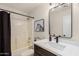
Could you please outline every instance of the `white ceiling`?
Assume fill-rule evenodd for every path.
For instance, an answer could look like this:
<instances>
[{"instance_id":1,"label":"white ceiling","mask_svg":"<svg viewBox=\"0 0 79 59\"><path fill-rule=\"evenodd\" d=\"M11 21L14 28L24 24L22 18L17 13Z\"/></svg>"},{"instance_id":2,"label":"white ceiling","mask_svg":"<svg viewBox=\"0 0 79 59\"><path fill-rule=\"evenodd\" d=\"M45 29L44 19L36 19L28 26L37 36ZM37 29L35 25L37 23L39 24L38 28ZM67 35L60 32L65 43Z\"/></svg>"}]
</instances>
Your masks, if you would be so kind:
<instances>
[{"instance_id":1,"label":"white ceiling","mask_svg":"<svg viewBox=\"0 0 79 59\"><path fill-rule=\"evenodd\" d=\"M32 11L34 9L40 6L41 5L45 4L43 3L4 3L0 4L0 5L4 5L8 7L14 8L21 11L28 13Z\"/></svg>"}]
</instances>

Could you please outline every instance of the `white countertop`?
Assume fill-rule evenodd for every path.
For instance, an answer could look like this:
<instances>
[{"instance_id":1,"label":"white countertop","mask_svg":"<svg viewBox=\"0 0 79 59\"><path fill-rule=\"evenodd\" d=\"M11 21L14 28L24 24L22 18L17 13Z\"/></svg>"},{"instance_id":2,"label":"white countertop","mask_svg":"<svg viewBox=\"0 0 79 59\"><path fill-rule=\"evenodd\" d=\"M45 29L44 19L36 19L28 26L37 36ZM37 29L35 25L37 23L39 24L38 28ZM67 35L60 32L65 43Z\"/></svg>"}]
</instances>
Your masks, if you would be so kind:
<instances>
[{"instance_id":1,"label":"white countertop","mask_svg":"<svg viewBox=\"0 0 79 59\"><path fill-rule=\"evenodd\" d=\"M47 49L46 50L59 56L79 56L79 45L71 44L68 42L69 43L65 42L61 42L61 40L58 44L64 45L66 47L62 50L57 49L50 45L45 42L49 42L49 40L47 39L43 39L35 42L33 43L43 48L43 49ZM51 41L54 42L55 44L55 41Z\"/></svg>"}]
</instances>

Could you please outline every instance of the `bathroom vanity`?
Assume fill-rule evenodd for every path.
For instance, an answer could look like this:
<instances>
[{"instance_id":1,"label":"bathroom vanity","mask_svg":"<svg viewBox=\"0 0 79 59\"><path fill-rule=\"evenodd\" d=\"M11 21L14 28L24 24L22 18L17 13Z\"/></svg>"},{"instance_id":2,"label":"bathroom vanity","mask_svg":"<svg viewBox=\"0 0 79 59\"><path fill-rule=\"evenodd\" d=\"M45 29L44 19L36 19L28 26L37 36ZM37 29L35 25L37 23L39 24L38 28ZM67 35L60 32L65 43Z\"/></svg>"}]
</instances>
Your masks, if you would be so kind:
<instances>
[{"instance_id":1,"label":"bathroom vanity","mask_svg":"<svg viewBox=\"0 0 79 59\"><path fill-rule=\"evenodd\" d=\"M42 48L35 44L34 47L34 55L37 56L56 56L56 55L50 52L45 49Z\"/></svg>"},{"instance_id":2,"label":"bathroom vanity","mask_svg":"<svg viewBox=\"0 0 79 59\"><path fill-rule=\"evenodd\" d=\"M59 43L55 43L57 42L53 39L50 43L50 41L47 40L49 39L44 39L42 40L41 40L34 42L34 55L37 56L79 56L79 43L73 41L65 40L67 39L62 40L64 39L59 39Z\"/></svg>"},{"instance_id":3,"label":"bathroom vanity","mask_svg":"<svg viewBox=\"0 0 79 59\"><path fill-rule=\"evenodd\" d=\"M48 40L40 40L35 42L34 43L34 56L56 56L60 54L54 53L52 52L53 50L52 48L52 51L49 49L51 49L48 45L47 47ZM46 44L46 45L45 46L45 44Z\"/></svg>"}]
</instances>

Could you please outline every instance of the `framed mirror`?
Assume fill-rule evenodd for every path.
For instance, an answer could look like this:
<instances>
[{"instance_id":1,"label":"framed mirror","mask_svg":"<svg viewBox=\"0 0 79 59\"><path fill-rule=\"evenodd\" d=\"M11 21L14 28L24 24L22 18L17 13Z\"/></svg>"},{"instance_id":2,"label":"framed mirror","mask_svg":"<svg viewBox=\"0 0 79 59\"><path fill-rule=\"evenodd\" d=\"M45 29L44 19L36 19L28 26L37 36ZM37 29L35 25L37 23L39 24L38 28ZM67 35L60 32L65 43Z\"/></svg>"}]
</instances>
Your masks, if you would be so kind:
<instances>
[{"instance_id":1,"label":"framed mirror","mask_svg":"<svg viewBox=\"0 0 79 59\"><path fill-rule=\"evenodd\" d=\"M72 36L72 4L71 3L69 4L64 3L62 4L61 4L57 6L50 9L49 14L49 34L53 36L58 36L61 35L59 36L64 37L71 38Z\"/></svg>"}]
</instances>

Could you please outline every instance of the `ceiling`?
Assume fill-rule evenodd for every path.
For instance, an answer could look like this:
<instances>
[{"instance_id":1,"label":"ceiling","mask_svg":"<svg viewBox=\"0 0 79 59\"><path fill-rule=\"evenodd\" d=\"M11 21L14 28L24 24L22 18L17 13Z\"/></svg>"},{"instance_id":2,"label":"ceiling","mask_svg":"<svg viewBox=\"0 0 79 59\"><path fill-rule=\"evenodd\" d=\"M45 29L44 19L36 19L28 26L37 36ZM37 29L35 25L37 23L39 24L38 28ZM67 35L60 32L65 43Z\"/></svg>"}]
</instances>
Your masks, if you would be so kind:
<instances>
[{"instance_id":1,"label":"ceiling","mask_svg":"<svg viewBox=\"0 0 79 59\"><path fill-rule=\"evenodd\" d=\"M40 6L41 5L45 4L43 3L4 3L0 4L0 5L4 5L8 7L14 8L21 11L28 13L32 11L34 9Z\"/></svg>"}]
</instances>

